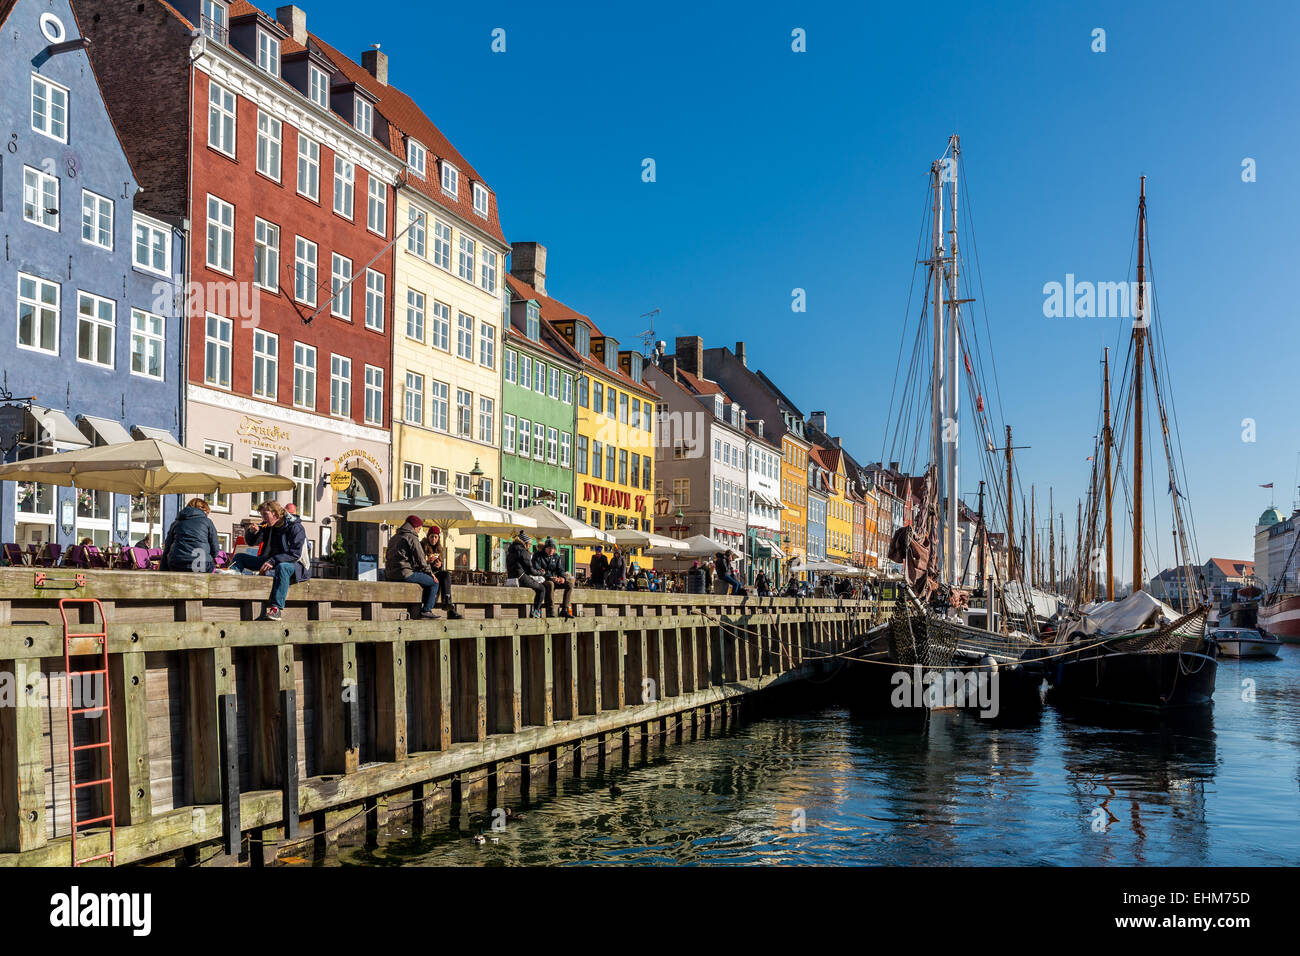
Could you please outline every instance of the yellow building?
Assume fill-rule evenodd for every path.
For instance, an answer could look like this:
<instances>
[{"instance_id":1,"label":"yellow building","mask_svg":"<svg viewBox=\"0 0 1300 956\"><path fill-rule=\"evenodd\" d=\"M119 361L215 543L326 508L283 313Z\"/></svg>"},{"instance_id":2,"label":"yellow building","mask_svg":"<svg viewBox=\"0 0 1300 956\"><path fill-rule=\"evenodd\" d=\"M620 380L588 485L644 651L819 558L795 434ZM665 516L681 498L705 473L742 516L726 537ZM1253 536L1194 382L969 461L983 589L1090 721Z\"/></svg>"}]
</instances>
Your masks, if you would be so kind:
<instances>
[{"instance_id":1,"label":"yellow building","mask_svg":"<svg viewBox=\"0 0 1300 956\"><path fill-rule=\"evenodd\" d=\"M844 465L844 456L838 447L814 447L811 453L831 475L831 489L827 496L826 537L826 558L831 561L848 564L852 562L853 552L853 505L848 494L847 477Z\"/></svg>"},{"instance_id":2,"label":"yellow building","mask_svg":"<svg viewBox=\"0 0 1300 956\"><path fill-rule=\"evenodd\" d=\"M810 443L801 437L802 420L791 417L786 421L787 429L782 439L781 483L781 500L785 506L781 518L783 547L789 559L798 559L802 564L808 560L807 520L808 462Z\"/></svg>"},{"instance_id":3,"label":"yellow building","mask_svg":"<svg viewBox=\"0 0 1300 956\"><path fill-rule=\"evenodd\" d=\"M504 275L508 247L500 227L495 197L469 165L414 104L389 87L386 99L402 98L390 112L381 98L380 109L393 126L392 147L406 162L406 172L396 191L396 229L400 235L395 251L392 403L393 440L392 495L396 499L447 491L500 505L501 360L507 302ZM489 539L449 532L445 539L454 568L496 568L500 552L488 549Z\"/></svg>"},{"instance_id":4,"label":"yellow building","mask_svg":"<svg viewBox=\"0 0 1300 956\"><path fill-rule=\"evenodd\" d=\"M532 242L517 245L528 252L512 259L512 275L529 287L524 293L539 303L542 319L571 347L582 366L578 377L575 440L573 517L608 530L627 527L653 530L654 504L654 413L657 394L642 378L643 355L635 351L619 351L617 340L602 333L590 318L545 295L546 248ZM592 549L575 547L575 568L588 567ZM642 567L653 567L651 560L642 556L635 559Z\"/></svg>"}]
</instances>

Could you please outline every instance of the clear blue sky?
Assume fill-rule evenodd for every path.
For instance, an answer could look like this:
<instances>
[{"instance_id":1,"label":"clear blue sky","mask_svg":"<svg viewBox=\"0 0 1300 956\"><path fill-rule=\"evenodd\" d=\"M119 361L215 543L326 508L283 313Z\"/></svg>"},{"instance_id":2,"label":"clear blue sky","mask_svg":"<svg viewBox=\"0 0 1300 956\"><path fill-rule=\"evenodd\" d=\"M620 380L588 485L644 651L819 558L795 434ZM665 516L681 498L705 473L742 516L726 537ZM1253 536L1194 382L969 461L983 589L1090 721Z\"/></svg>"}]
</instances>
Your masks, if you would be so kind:
<instances>
[{"instance_id":1,"label":"clear blue sky","mask_svg":"<svg viewBox=\"0 0 1300 956\"><path fill-rule=\"evenodd\" d=\"M1209 556L1253 557L1251 531L1270 494L1256 486L1273 480L1279 505L1289 511L1300 441L1296 421L1294 341L1300 99L1294 60L1300 8L1296 3L981 3L883 4L745 3L721 9L701 3L425 5L397 0L304 0L310 28L353 56L375 41L390 55L390 80L408 91L497 191L507 239L540 241L549 247L548 289L628 345L645 326L637 316L657 307L656 338L699 333L709 346L746 340L751 364L770 373L805 411L826 409L831 428L862 462L879 456L929 164L960 131L1004 405L1021 445L1020 474L1065 501L1071 529L1075 497L1084 492L1097 411L1099 352L1118 338L1115 320L1043 318L1043 284L1071 274L1098 282L1128 277L1139 175L1146 173L1152 252L1203 560ZM807 314L791 314L791 289L807 290ZM644 157L657 161L657 183L640 180ZM507 52L491 52L491 30L506 30ZM1167 516L1161 514L1162 564L1170 564ZM806 30L807 53L791 52L794 28ZM1092 30L1106 29L1106 53L1092 53ZM1240 164L1255 159L1258 181L1243 184ZM1256 420L1257 442L1243 443L1241 421Z\"/></svg>"}]
</instances>

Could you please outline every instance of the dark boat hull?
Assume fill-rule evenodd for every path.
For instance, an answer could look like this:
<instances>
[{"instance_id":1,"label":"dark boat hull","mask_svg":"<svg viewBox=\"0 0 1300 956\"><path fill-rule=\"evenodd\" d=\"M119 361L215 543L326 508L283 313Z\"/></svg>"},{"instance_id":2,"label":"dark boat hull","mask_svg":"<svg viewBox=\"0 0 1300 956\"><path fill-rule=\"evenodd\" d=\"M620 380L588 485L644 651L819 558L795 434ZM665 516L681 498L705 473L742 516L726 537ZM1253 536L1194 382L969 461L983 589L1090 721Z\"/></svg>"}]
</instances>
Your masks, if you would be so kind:
<instances>
[{"instance_id":1,"label":"dark boat hull","mask_svg":"<svg viewBox=\"0 0 1300 956\"><path fill-rule=\"evenodd\" d=\"M1151 711L1162 711L1209 706L1212 702L1217 668L1216 655L1213 646L1204 646L1195 651L1126 652L1099 647L1059 660L1051 677L1050 699L1061 703Z\"/></svg>"}]
</instances>

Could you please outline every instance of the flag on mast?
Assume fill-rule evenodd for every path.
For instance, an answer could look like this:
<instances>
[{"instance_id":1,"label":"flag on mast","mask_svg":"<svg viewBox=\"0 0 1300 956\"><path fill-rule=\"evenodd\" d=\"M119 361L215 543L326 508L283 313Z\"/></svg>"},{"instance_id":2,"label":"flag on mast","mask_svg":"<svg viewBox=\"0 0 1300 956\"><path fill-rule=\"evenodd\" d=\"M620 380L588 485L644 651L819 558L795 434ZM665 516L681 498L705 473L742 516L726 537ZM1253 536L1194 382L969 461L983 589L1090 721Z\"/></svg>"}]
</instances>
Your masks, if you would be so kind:
<instances>
[{"instance_id":1,"label":"flag on mast","mask_svg":"<svg viewBox=\"0 0 1300 956\"><path fill-rule=\"evenodd\" d=\"M1272 482L1266 484L1262 484L1258 486L1261 488L1268 489L1272 489L1274 486Z\"/></svg>"}]
</instances>

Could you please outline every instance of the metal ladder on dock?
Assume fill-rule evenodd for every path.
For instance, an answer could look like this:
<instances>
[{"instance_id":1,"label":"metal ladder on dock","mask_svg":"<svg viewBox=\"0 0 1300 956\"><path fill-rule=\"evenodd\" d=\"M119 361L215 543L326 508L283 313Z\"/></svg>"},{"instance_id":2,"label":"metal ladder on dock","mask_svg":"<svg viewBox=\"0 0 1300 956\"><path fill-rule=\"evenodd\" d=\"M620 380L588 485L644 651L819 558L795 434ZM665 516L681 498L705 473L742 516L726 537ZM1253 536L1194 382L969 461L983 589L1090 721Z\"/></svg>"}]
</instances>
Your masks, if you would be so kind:
<instances>
[{"instance_id":1,"label":"metal ladder on dock","mask_svg":"<svg viewBox=\"0 0 1300 956\"><path fill-rule=\"evenodd\" d=\"M58 604L63 623L65 671L65 700L67 717L68 760L72 865L76 866L106 858L110 866L115 865L116 846L115 797L113 785L112 725L108 670L107 623L102 605L96 599L62 598ZM81 828L104 822L108 823L109 847L107 852L83 858L78 857L78 835ZM109 814L82 820L78 818L78 792L97 787L107 787ZM103 739L79 745L74 745L73 718L92 713L101 714L104 730ZM77 782L76 758L79 752L104 751L102 766L106 766L107 774L104 778ZM86 677L103 680L103 707L75 706L86 702L73 695L74 680L80 681ZM74 671L71 666L73 641L93 640L98 647L99 667ZM68 615L69 608L93 607L93 615L98 621L98 629L91 631L72 631Z\"/></svg>"}]
</instances>

